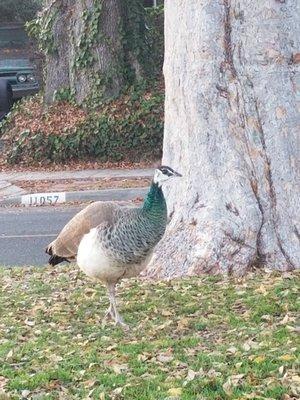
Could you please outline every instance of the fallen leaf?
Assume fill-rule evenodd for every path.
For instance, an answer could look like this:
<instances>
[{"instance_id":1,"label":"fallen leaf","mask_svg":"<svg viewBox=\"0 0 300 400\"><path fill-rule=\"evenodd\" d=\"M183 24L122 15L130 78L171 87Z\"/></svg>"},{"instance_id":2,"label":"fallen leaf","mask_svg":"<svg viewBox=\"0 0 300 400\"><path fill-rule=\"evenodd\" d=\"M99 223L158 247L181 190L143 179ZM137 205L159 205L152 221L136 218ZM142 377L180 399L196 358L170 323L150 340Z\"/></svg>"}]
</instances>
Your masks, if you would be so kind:
<instances>
[{"instance_id":1,"label":"fallen leaf","mask_svg":"<svg viewBox=\"0 0 300 400\"><path fill-rule=\"evenodd\" d=\"M190 369L189 368L188 373L183 384L183 386L186 386L188 382L192 381L193 380L194 380L197 375L198 374L194 371Z\"/></svg>"},{"instance_id":2,"label":"fallen leaf","mask_svg":"<svg viewBox=\"0 0 300 400\"><path fill-rule=\"evenodd\" d=\"M57 363L63 360L63 357L59 356L55 354L50 354L48 358L49 358L52 362Z\"/></svg>"},{"instance_id":3,"label":"fallen leaf","mask_svg":"<svg viewBox=\"0 0 300 400\"><path fill-rule=\"evenodd\" d=\"M207 376L210 378L215 378L221 375L221 372L216 371L216 370L211 368L207 373Z\"/></svg>"},{"instance_id":4,"label":"fallen leaf","mask_svg":"<svg viewBox=\"0 0 300 400\"><path fill-rule=\"evenodd\" d=\"M278 370L281 375L283 375L284 371L284 366L280 366Z\"/></svg>"},{"instance_id":5,"label":"fallen leaf","mask_svg":"<svg viewBox=\"0 0 300 400\"><path fill-rule=\"evenodd\" d=\"M232 384L230 379L228 379L222 386L223 389L225 393L229 396L232 394Z\"/></svg>"},{"instance_id":6,"label":"fallen leaf","mask_svg":"<svg viewBox=\"0 0 300 400\"><path fill-rule=\"evenodd\" d=\"M287 313L284 318L277 324L281 325L285 325L289 322L294 322L295 320L295 318L290 316Z\"/></svg>"},{"instance_id":7,"label":"fallen leaf","mask_svg":"<svg viewBox=\"0 0 300 400\"><path fill-rule=\"evenodd\" d=\"M27 398L30 394L31 392L28 390L23 390L21 393L22 397L23 397Z\"/></svg>"},{"instance_id":8,"label":"fallen leaf","mask_svg":"<svg viewBox=\"0 0 300 400\"><path fill-rule=\"evenodd\" d=\"M172 396L180 396L182 393L182 388L171 388L168 390L168 394Z\"/></svg>"},{"instance_id":9,"label":"fallen leaf","mask_svg":"<svg viewBox=\"0 0 300 400\"><path fill-rule=\"evenodd\" d=\"M8 379L3 376L0 376L0 390L4 389L8 381Z\"/></svg>"},{"instance_id":10,"label":"fallen leaf","mask_svg":"<svg viewBox=\"0 0 300 400\"><path fill-rule=\"evenodd\" d=\"M286 327L288 331L293 332L295 332L300 333L300 326L296 326L296 327L288 325Z\"/></svg>"},{"instance_id":11,"label":"fallen leaf","mask_svg":"<svg viewBox=\"0 0 300 400\"><path fill-rule=\"evenodd\" d=\"M189 325L190 320L187 318L183 318L179 320L177 324L177 329L180 330L185 330Z\"/></svg>"},{"instance_id":12,"label":"fallen leaf","mask_svg":"<svg viewBox=\"0 0 300 400\"><path fill-rule=\"evenodd\" d=\"M157 355L157 359L159 362L166 363L170 362L175 358L171 355L166 353L167 354L162 354L164 353Z\"/></svg>"},{"instance_id":13,"label":"fallen leaf","mask_svg":"<svg viewBox=\"0 0 300 400\"><path fill-rule=\"evenodd\" d=\"M263 362L263 360L264 362L266 357L264 356L258 356L254 358L253 361L258 364Z\"/></svg>"},{"instance_id":14,"label":"fallen leaf","mask_svg":"<svg viewBox=\"0 0 300 400\"><path fill-rule=\"evenodd\" d=\"M35 326L35 321L27 319L24 321L26 325L31 327Z\"/></svg>"},{"instance_id":15,"label":"fallen leaf","mask_svg":"<svg viewBox=\"0 0 300 400\"><path fill-rule=\"evenodd\" d=\"M121 374L127 372L129 368L128 369L128 364L116 364L112 365L112 367L113 371L117 374Z\"/></svg>"},{"instance_id":16,"label":"fallen leaf","mask_svg":"<svg viewBox=\"0 0 300 400\"><path fill-rule=\"evenodd\" d=\"M264 285L260 285L255 291L256 293L260 293L264 295L264 296L268 293Z\"/></svg>"},{"instance_id":17,"label":"fallen leaf","mask_svg":"<svg viewBox=\"0 0 300 400\"><path fill-rule=\"evenodd\" d=\"M298 375L292 375L294 376L290 376L292 377L290 378L292 382L294 382L300 385L300 376Z\"/></svg>"},{"instance_id":18,"label":"fallen leaf","mask_svg":"<svg viewBox=\"0 0 300 400\"><path fill-rule=\"evenodd\" d=\"M123 387L119 387L115 389L114 389L112 393L116 395L118 395L122 393L123 389Z\"/></svg>"},{"instance_id":19,"label":"fallen leaf","mask_svg":"<svg viewBox=\"0 0 300 400\"><path fill-rule=\"evenodd\" d=\"M248 351L251 349L250 345L248 343L244 343L242 346L243 350Z\"/></svg>"},{"instance_id":20,"label":"fallen leaf","mask_svg":"<svg viewBox=\"0 0 300 400\"><path fill-rule=\"evenodd\" d=\"M231 395L234 387L238 386L244 376L244 374L239 374L237 375L233 375L229 377L228 377L227 381L222 385L223 389L227 395Z\"/></svg>"},{"instance_id":21,"label":"fallen leaf","mask_svg":"<svg viewBox=\"0 0 300 400\"><path fill-rule=\"evenodd\" d=\"M285 355L283 355L278 358L281 360L286 361L290 361L295 359L295 356L287 354Z\"/></svg>"},{"instance_id":22,"label":"fallen leaf","mask_svg":"<svg viewBox=\"0 0 300 400\"><path fill-rule=\"evenodd\" d=\"M109 346L105 349L108 351L109 351L113 350L117 348L117 345L115 344L110 346Z\"/></svg>"},{"instance_id":23,"label":"fallen leaf","mask_svg":"<svg viewBox=\"0 0 300 400\"><path fill-rule=\"evenodd\" d=\"M228 352L226 353L235 354L237 352L237 348L233 346L229 347L226 351Z\"/></svg>"},{"instance_id":24,"label":"fallen leaf","mask_svg":"<svg viewBox=\"0 0 300 400\"><path fill-rule=\"evenodd\" d=\"M262 315L261 318L261 320L266 321L271 321L272 319L270 315L266 314L267 315Z\"/></svg>"},{"instance_id":25,"label":"fallen leaf","mask_svg":"<svg viewBox=\"0 0 300 400\"><path fill-rule=\"evenodd\" d=\"M96 384L97 380L91 379L89 380L88 380L84 382L83 383L85 387L86 388L90 388L94 386Z\"/></svg>"},{"instance_id":26,"label":"fallen leaf","mask_svg":"<svg viewBox=\"0 0 300 400\"><path fill-rule=\"evenodd\" d=\"M173 313L167 310L162 310L161 313L162 316L170 316L175 315Z\"/></svg>"},{"instance_id":27,"label":"fallen leaf","mask_svg":"<svg viewBox=\"0 0 300 400\"><path fill-rule=\"evenodd\" d=\"M139 354L137 358L139 360L137 361L145 362L149 357L149 355L143 354Z\"/></svg>"}]
</instances>

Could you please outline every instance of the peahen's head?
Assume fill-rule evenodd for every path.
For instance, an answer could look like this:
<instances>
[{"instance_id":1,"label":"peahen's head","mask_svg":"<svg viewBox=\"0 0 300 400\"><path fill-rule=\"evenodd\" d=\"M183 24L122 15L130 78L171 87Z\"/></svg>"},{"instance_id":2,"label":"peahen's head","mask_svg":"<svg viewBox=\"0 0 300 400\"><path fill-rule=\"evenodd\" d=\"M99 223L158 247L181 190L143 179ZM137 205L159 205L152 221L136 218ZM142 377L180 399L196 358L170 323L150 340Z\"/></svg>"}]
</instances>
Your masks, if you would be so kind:
<instances>
[{"instance_id":1,"label":"peahen's head","mask_svg":"<svg viewBox=\"0 0 300 400\"><path fill-rule=\"evenodd\" d=\"M176 177L180 177L183 176L179 173L175 171L170 167L166 166L161 166L155 170L153 182L158 184L158 186L160 186L165 182L172 178Z\"/></svg>"}]
</instances>

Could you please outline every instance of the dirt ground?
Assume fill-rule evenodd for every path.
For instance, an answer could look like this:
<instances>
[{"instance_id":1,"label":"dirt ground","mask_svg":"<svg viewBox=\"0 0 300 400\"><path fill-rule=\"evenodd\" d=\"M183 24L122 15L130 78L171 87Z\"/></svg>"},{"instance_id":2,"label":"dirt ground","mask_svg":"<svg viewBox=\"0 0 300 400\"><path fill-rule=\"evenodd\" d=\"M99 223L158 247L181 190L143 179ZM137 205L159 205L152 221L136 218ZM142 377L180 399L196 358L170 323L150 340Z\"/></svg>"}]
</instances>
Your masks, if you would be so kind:
<instances>
[{"instance_id":1,"label":"dirt ground","mask_svg":"<svg viewBox=\"0 0 300 400\"><path fill-rule=\"evenodd\" d=\"M74 191L95 190L104 189L119 188L123 188L146 187L150 185L151 179L149 178L133 178L129 179L123 178L105 178L103 179L69 179L51 180L29 181L24 180L20 181L15 181L14 184L19 187L25 189L27 193L59 192L63 192L66 191L70 192Z\"/></svg>"}]
</instances>

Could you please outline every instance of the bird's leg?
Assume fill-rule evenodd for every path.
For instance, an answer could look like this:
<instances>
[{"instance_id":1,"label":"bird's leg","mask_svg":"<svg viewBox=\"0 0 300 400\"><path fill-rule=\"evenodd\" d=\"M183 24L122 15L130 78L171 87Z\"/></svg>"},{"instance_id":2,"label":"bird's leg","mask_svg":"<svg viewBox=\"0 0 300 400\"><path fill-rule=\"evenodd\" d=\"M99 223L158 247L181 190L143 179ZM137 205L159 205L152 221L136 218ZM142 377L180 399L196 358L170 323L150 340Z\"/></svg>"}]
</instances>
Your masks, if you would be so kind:
<instances>
[{"instance_id":1,"label":"bird's leg","mask_svg":"<svg viewBox=\"0 0 300 400\"><path fill-rule=\"evenodd\" d=\"M108 283L107 286L110 302L110 306L112 309L114 316L114 317L116 324L121 325L124 329L128 329L128 325L124 323L123 319L119 313L117 309L116 299L115 294L115 288L116 284L114 283Z\"/></svg>"},{"instance_id":2,"label":"bird's leg","mask_svg":"<svg viewBox=\"0 0 300 400\"><path fill-rule=\"evenodd\" d=\"M111 319L115 320L115 315L113 305L110 299L110 303L110 304L103 318L102 322L102 326L105 326L106 322L106 320ZM106 287L107 285L108 295L110 292L109 286L107 283ZM108 297L110 298L110 296Z\"/></svg>"},{"instance_id":3,"label":"bird's leg","mask_svg":"<svg viewBox=\"0 0 300 400\"><path fill-rule=\"evenodd\" d=\"M104 320L108 319L110 318L115 319L114 311L111 302L109 306L109 307L106 312L104 316Z\"/></svg>"}]
</instances>

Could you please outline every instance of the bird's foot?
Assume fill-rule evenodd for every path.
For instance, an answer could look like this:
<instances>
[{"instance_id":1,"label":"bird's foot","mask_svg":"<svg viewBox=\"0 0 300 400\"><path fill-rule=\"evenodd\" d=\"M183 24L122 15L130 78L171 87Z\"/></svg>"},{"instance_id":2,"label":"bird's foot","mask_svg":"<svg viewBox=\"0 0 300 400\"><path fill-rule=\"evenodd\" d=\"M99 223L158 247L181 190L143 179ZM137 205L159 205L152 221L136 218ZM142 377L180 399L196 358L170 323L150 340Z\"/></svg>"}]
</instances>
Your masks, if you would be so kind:
<instances>
[{"instance_id":1,"label":"bird's foot","mask_svg":"<svg viewBox=\"0 0 300 400\"><path fill-rule=\"evenodd\" d=\"M115 314L114 314L112 306L109 306L109 307L106 312L103 318L102 322L102 326L105 326L107 321L108 320L110 319L115 320Z\"/></svg>"},{"instance_id":2,"label":"bird's foot","mask_svg":"<svg viewBox=\"0 0 300 400\"><path fill-rule=\"evenodd\" d=\"M124 331L129 331L129 325L126 324L121 316L118 314L115 318L115 324L120 326Z\"/></svg>"}]
</instances>

